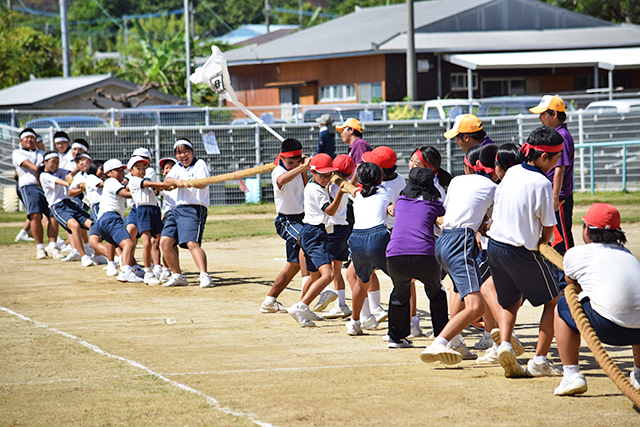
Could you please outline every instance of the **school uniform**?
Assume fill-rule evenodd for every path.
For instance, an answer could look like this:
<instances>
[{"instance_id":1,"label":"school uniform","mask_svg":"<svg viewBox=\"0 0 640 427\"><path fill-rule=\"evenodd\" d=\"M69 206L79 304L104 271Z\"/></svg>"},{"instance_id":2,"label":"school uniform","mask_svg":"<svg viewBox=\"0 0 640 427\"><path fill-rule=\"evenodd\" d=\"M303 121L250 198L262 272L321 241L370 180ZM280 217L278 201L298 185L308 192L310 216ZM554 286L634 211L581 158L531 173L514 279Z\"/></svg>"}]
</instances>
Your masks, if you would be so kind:
<instances>
[{"instance_id":1,"label":"school uniform","mask_svg":"<svg viewBox=\"0 0 640 427\"><path fill-rule=\"evenodd\" d=\"M406 181L401 175L396 173L395 177L389 180L383 180L380 186L388 188L392 193L391 203L395 203L403 189L404 189L406 185ZM393 229L395 221L395 216L387 214L387 218L385 224L388 230Z\"/></svg>"},{"instance_id":2,"label":"school uniform","mask_svg":"<svg viewBox=\"0 0 640 427\"><path fill-rule=\"evenodd\" d=\"M349 249L348 242L351 232L347 219L347 207L349 199L345 194L341 200L336 212L333 216L329 216L327 224L328 244L329 255L331 260L347 261L349 257ZM329 189L329 193L332 200L336 198L339 192L339 186L331 182Z\"/></svg>"},{"instance_id":3,"label":"school uniform","mask_svg":"<svg viewBox=\"0 0 640 427\"><path fill-rule=\"evenodd\" d=\"M317 272L320 266L331 263L328 246L328 236L325 227L328 221L328 215L323 211L330 205L331 201L327 189L311 179L307 184L304 191L304 210L303 227L300 233L300 245L304 251L307 269L311 272Z\"/></svg>"},{"instance_id":4,"label":"school uniform","mask_svg":"<svg viewBox=\"0 0 640 427\"><path fill-rule=\"evenodd\" d=\"M50 213L48 204L44 192L39 183L36 172L21 166L21 164L27 160L37 166L44 164L44 151L37 149L32 151L22 148L13 151L12 156L12 162L18 175L18 186L21 198L25 207L28 219L31 219L31 215L40 213L49 217Z\"/></svg>"},{"instance_id":5,"label":"school uniform","mask_svg":"<svg viewBox=\"0 0 640 427\"><path fill-rule=\"evenodd\" d=\"M560 293L551 268L546 260L537 250L543 227L555 226L556 221L553 208L553 193L551 184L542 171L531 165L524 163L510 168L496 191L491 227L488 234L490 238L487 251L499 303L506 308L516 303L522 298L526 298L536 307L552 300Z\"/></svg>"},{"instance_id":6,"label":"school uniform","mask_svg":"<svg viewBox=\"0 0 640 427\"><path fill-rule=\"evenodd\" d=\"M104 240L116 247L118 247L122 241L131 237L126 229L123 218L125 207L125 198L118 194L126 187L115 178L109 178L104 181L103 189L98 216L97 226L92 234L97 234Z\"/></svg>"},{"instance_id":7,"label":"school uniform","mask_svg":"<svg viewBox=\"0 0 640 427\"><path fill-rule=\"evenodd\" d=\"M85 172L80 171L74 176L72 181L68 189L75 189L79 188L80 184L84 183L86 189L86 181L89 175ZM76 196L70 198L71 201L76 204L79 208L84 210L88 212L91 207L84 202L84 192Z\"/></svg>"},{"instance_id":8,"label":"school uniform","mask_svg":"<svg viewBox=\"0 0 640 427\"><path fill-rule=\"evenodd\" d=\"M79 207L72 201L68 195L68 187L56 183L56 179L64 180L69 171L59 168L55 173L42 172L40 176L40 181L52 214L60 225L64 228L67 233L71 234L72 232L67 226L68 220L75 219L83 229L88 229L84 224L90 217L89 213Z\"/></svg>"},{"instance_id":9,"label":"school uniform","mask_svg":"<svg viewBox=\"0 0 640 427\"><path fill-rule=\"evenodd\" d=\"M279 188L277 184L277 178L289 171L284 166L281 161L273 170L271 175L277 216L274 223L277 232L280 237L286 241L286 250L287 262L295 263L299 263L299 255L300 247L298 243L298 238L303 227L304 209L304 196L305 186L302 174L297 175L294 179Z\"/></svg>"},{"instance_id":10,"label":"school uniform","mask_svg":"<svg viewBox=\"0 0 640 427\"><path fill-rule=\"evenodd\" d=\"M135 202L132 197L133 204L126 219L127 225L132 224L138 227L137 210L137 206ZM157 175L154 169L148 166L145 171L145 178L153 182L157 182ZM133 176L128 172L125 177L129 182Z\"/></svg>"},{"instance_id":11,"label":"school uniform","mask_svg":"<svg viewBox=\"0 0 640 427\"><path fill-rule=\"evenodd\" d=\"M89 235L98 234L96 231L98 215L103 188L98 184L103 184L103 180L92 174L87 176L85 183L86 196L89 201L90 211L90 217L92 221L92 224L89 230Z\"/></svg>"},{"instance_id":12,"label":"school uniform","mask_svg":"<svg viewBox=\"0 0 640 427\"><path fill-rule=\"evenodd\" d=\"M132 198L137 209L137 218L138 237L144 232L149 231L154 238L162 232L163 226L161 211L158 205L158 201L153 188L149 187L143 187L143 181L152 182L147 178L140 178L132 176L129 180L129 188L131 192Z\"/></svg>"},{"instance_id":13,"label":"school uniform","mask_svg":"<svg viewBox=\"0 0 640 427\"><path fill-rule=\"evenodd\" d=\"M195 242L201 244L209 203L209 187L207 186L201 189L195 188L177 188L175 214L166 219L162 232L162 236L172 237L180 247L187 249L187 242ZM194 158L192 165L186 167L179 163L172 168L167 177L172 179L189 180L205 178L210 176L208 168L206 164L203 160Z\"/></svg>"}]
</instances>

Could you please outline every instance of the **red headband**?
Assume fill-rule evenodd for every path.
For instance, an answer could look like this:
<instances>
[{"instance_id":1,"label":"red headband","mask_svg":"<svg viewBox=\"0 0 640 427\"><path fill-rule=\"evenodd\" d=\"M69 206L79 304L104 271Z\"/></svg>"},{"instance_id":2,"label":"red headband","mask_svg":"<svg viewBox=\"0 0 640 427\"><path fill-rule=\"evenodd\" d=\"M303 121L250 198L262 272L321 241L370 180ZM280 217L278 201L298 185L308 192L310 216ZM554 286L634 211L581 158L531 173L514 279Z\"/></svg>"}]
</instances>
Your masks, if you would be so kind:
<instances>
[{"instance_id":1,"label":"red headband","mask_svg":"<svg viewBox=\"0 0 640 427\"><path fill-rule=\"evenodd\" d=\"M420 150L418 149L412 154L416 154L419 159L424 166L430 169L436 173L437 175L437 170L428 162L425 160Z\"/></svg>"},{"instance_id":2,"label":"red headband","mask_svg":"<svg viewBox=\"0 0 640 427\"><path fill-rule=\"evenodd\" d=\"M476 165L472 165L465 155L464 160L464 164L466 165L474 171L477 172L484 172L490 175L494 174L495 173L495 169L487 167L481 164L480 160L477 160Z\"/></svg>"},{"instance_id":3,"label":"red headband","mask_svg":"<svg viewBox=\"0 0 640 427\"><path fill-rule=\"evenodd\" d=\"M519 150L527 156L531 149L548 153L555 153L559 152L563 150L563 144L553 146L543 145L532 145L526 142Z\"/></svg>"},{"instance_id":4,"label":"red headband","mask_svg":"<svg viewBox=\"0 0 640 427\"><path fill-rule=\"evenodd\" d=\"M297 149L299 150L295 150L284 152L279 153L277 157L274 162L274 164L278 165L282 157L283 158L287 158L299 156L302 156L302 149Z\"/></svg>"}]
</instances>

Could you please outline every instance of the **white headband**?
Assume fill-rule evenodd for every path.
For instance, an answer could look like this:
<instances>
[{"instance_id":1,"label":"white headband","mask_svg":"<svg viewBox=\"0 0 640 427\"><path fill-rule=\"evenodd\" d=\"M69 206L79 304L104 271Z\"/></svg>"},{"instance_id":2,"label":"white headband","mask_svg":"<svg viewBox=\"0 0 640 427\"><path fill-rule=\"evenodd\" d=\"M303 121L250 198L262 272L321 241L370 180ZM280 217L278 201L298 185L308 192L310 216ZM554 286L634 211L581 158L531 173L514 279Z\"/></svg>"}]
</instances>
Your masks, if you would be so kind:
<instances>
[{"instance_id":1,"label":"white headband","mask_svg":"<svg viewBox=\"0 0 640 427\"><path fill-rule=\"evenodd\" d=\"M80 157L85 158L91 160L91 158L88 154L84 153L79 154Z\"/></svg>"},{"instance_id":2,"label":"white headband","mask_svg":"<svg viewBox=\"0 0 640 427\"><path fill-rule=\"evenodd\" d=\"M58 154L56 153L50 153L44 157L44 161L47 161L55 157L59 158Z\"/></svg>"},{"instance_id":3,"label":"white headband","mask_svg":"<svg viewBox=\"0 0 640 427\"><path fill-rule=\"evenodd\" d=\"M63 141L68 143L69 141L69 139L65 137L61 136L54 138L54 143L60 142L64 142Z\"/></svg>"},{"instance_id":4,"label":"white headband","mask_svg":"<svg viewBox=\"0 0 640 427\"><path fill-rule=\"evenodd\" d=\"M175 151L175 149L179 146L182 145L186 145L193 149L193 146L191 142L187 140L183 139L180 139L175 142L173 147Z\"/></svg>"},{"instance_id":5,"label":"white headband","mask_svg":"<svg viewBox=\"0 0 640 427\"><path fill-rule=\"evenodd\" d=\"M80 143L76 142L74 142L71 147L72 149L75 148L79 148L85 150L83 151L88 151L88 147Z\"/></svg>"},{"instance_id":6,"label":"white headband","mask_svg":"<svg viewBox=\"0 0 640 427\"><path fill-rule=\"evenodd\" d=\"M32 137L36 138L36 134L30 131L26 131L26 132L23 131L20 135L20 139L21 139L27 136L34 136Z\"/></svg>"}]
</instances>

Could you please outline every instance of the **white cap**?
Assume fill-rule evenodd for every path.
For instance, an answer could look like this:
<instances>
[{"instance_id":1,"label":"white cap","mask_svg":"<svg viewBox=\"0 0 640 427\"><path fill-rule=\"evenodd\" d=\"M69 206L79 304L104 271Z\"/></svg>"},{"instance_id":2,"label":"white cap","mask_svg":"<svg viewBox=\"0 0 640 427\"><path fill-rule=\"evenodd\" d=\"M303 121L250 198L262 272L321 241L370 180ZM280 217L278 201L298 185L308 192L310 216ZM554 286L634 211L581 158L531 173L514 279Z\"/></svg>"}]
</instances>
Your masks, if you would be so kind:
<instances>
[{"instance_id":1,"label":"white cap","mask_svg":"<svg viewBox=\"0 0 640 427\"><path fill-rule=\"evenodd\" d=\"M103 169L105 173L109 172L109 171L121 168L125 168L125 167L121 162L120 160L116 159L111 159L106 161L103 165Z\"/></svg>"},{"instance_id":2,"label":"white cap","mask_svg":"<svg viewBox=\"0 0 640 427\"><path fill-rule=\"evenodd\" d=\"M130 171L134 165L139 162L141 162L145 163L146 167L149 163L150 162L146 159L142 157L138 156L134 156L128 161L127 166L127 167Z\"/></svg>"},{"instance_id":3,"label":"white cap","mask_svg":"<svg viewBox=\"0 0 640 427\"><path fill-rule=\"evenodd\" d=\"M140 148L135 149L132 154L132 157L137 156L149 158L151 158L151 154L149 150L145 148L140 147Z\"/></svg>"}]
</instances>

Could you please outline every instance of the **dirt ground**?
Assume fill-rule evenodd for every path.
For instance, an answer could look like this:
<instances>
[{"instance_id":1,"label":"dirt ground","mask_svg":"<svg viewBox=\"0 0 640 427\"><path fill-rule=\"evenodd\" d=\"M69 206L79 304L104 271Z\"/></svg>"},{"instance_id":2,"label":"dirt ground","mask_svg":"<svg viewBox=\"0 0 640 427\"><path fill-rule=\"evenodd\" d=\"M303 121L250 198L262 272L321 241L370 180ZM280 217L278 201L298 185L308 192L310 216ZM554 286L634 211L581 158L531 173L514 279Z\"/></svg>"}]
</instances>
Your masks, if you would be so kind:
<instances>
[{"instance_id":1,"label":"dirt ground","mask_svg":"<svg viewBox=\"0 0 640 427\"><path fill-rule=\"evenodd\" d=\"M302 328L287 314L261 314L257 311L273 279L284 265L284 244L277 236L204 243L216 287L200 290L193 262L186 251L180 254L191 285L185 289L116 282L99 267L82 268L79 264L65 265L53 260L35 261L33 244L4 245L0 251L0 426L86 425L91 426L242 426L251 424L285 426L421 426L426 425L515 426L640 426L640 411L620 392L598 366L583 342L581 365L590 389L581 397L554 397L559 378L506 379L500 366L479 366L468 360L454 367L420 362L419 354L433 338L417 338L413 349L389 350L382 338L386 325L361 337L346 336L344 319L322 322L315 328ZM524 305L516 331L528 351L520 360L525 363L533 355L540 309ZM619 367L628 374L633 364L630 348L609 348ZM300 281L297 277L279 299L286 307L299 299ZM640 255L640 225L626 225L631 250ZM430 329L426 296L419 290L418 308L424 330ZM390 280L381 273L383 300L389 296ZM465 330L467 345L473 346L480 334ZM549 356L560 363L554 343Z\"/></svg>"}]
</instances>

